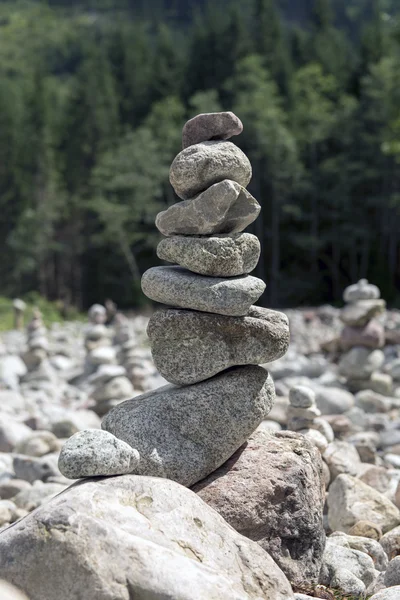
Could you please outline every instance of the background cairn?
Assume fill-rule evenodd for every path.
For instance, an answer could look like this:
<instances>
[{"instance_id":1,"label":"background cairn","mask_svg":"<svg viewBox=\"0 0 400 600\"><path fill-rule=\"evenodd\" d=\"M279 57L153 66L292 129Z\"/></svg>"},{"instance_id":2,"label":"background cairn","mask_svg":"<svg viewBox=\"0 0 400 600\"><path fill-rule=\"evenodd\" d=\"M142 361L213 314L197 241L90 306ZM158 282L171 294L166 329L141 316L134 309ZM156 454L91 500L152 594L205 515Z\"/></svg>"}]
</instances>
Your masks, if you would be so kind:
<instances>
[{"instance_id":1,"label":"background cairn","mask_svg":"<svg viewBox=\"0 0 400 600\"><path fill-rule=\"evenodd\" d=\"M183 149L171 166L170 181L182 200L157 216L156 225L167 238L158 245L159 258L179 265L151 268L142 277L142 289L149 298L168 306L153 313L147 329L154 361L162 376L172 384L126 401L112 409L103 419L101 432L84 431L69 439L61 452L59 466L65 476L75 478L87 476L132 473L169 478L187 486L193 485L217 469L246 441L270 411L275 398L274 385L268 372L258 365L272 361L286 354L289 342L288 320L285 314L254 306L266 287L263 281L248 274L256 267L260 254L260 244L256 236L242 232L259 214L260 206L246 189L252 173L248 159L238 147L226 140L242 131L242 123L233 113L201 114L186 124L183 131Z\"/></svg>"}]
</instances>

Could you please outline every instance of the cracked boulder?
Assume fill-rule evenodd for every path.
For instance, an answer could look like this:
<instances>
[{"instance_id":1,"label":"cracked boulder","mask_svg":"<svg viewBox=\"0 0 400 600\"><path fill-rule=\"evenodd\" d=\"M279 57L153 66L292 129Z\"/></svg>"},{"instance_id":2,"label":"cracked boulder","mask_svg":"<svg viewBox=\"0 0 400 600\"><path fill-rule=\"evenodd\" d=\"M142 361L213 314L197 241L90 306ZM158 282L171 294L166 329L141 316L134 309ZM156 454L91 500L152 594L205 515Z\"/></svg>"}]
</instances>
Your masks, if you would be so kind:
<instances>
[{"instance_id":1,"label":"cracked boulder","mask_svg":"<svg viewBox=\"0 0 400 600\"><path fill-rule=\"evenodd\" d=\"M293 593L286 577L268 554L258 544L247 539L235 531L194 493L174 482L163 479L126 475L118 477L85 481L76 484L3 532L0 537L0 571L6 580L29 594L30 600L75 600L83 597L87 600L160 600L169 598L179 600L219 600L224 597L233 600L259 600L264 597L279 600L294 600Z\"/></svg>"}]
</instances>

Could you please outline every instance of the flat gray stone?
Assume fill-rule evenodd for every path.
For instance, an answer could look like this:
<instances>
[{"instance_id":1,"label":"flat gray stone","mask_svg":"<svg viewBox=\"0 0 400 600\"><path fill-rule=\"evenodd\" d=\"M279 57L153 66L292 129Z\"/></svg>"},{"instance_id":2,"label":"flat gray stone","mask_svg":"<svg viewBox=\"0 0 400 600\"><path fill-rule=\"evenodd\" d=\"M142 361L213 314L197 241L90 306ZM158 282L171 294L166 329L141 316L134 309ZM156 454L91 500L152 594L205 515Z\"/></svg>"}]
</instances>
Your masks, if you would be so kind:
<instances>
[{"instance_id":1,"label":"flat gray stone","mask_svg":"<svg viewBox=\"0 0 400 600\"><path fill-rule=\"evenodd\" d=\"M194 493L172 481L156 478L123 475L118 477L80 481L24 519L0 534L0 575L26 592L31 600L201 600L259 600L267 598L275 600L294 600L291 588L285 576L269 555L256 543L240 535Z\"/></svg>"},{"instance_id":2,"label":"flat gray stone","mask_svg":"<svg viewBox=\"0 0 400 600\"><path fill-rule=\"evenodd\" d=\"M138 465L140 458L138 452L127 444L106 431L93 429L79 432L73 435L64 445L61 451L58 464L61 472L66 478L75 479L86 477L109 475L120 475L132 472Z\"/></svg>"},{"instance_id":3,"label":"flat gray stone","mask_svg":"<svg viewBox=\"0 0 400 600\"><path fill-rule=\"evenodd\" d=\"M191 271L205 276L222 277L233 277L247 274L254 270L259 260L261 249L259 240L256 236L248 233L240 233L228 235L219 235L211 237L194 237L176 236L165 239L160 242L157 249L158 257L162 260L177 264Z\"/></svg>"},{"instance_id":4,"label":"flat gray stone","mask_svg":"<svg viewBox=\"0 0 400 600\"><path fill-rule=\"evenodd\" d=\"M208 235L220 233L237 233L241 232L256 219L261 211L261 207L255 198L243 187L234 181L225 180L211 186L205 191L191 199L174 204L166 210L159 213L156 218L156 225L160 232L166 236L179 235Z\"/></svg>"},{"instance_id":5,"label":"flat gray stone","mask_svg":"<svg viewBox=\"0 0 400 600\"><path fill-rule=\"evenodd\" d=\"M361 300L374 300L380 298L380 291L378 287L374 285L369 283L367 279L360 279L357 284L351 285L345 289L343 297L344 301L349 303L354 302Z\"/></svg>"},{"instance_id":6,"label":"flat gray stone","mask_svg":"<svg viewBox=\"0 0 400 600\"><path fill-rule=\"evenodd\" d=\"M151 344L153 358L157 368L167 381L180 385L192 384L206 379L232 366L238 365L266 363L285 355L289 344L289 329L287 316L282 313L258 307L251 307L247 316L239 318L174 309L163 309L154 313L150 319L147 331Z\"/></svg>"},{"instance_id":7,"label":"flat gray stone","mask_svg":"<svg viewBox=\"0 0 400 600\"><path fill-rule=\"evenodd\" d=\"M252 178L252 170L250 162L246 156L235 144L225 141L209 141L191 146L179 153L172 163L170 171L170 182L177 195L184 200L190 199L211 186L226 179L235 181L246 188Z\"/></svg>"},{"instance_id":8,"label":"flat gray stone","mask_svg":"<svg viewBox=\"0 0 400 600\"><path fill-rule=\"evenodd\" d=\"M208 113L200 114L189 120L185 125L183 129L182 140L182 145L184 149L192 145L207 141L216 140L226 140L232 137L240 134L243 130L243 125L240 119L232 112L219 112L217 113Z\"/></svg>"},{"instance_id":9,"label":"flat gray stone","mask_svg":"<svg viewBox=\"0 0 400 600\"><path fill-rule=\"evenodd\" d=\"M142 290L147 297L154 301L175 307L233 316L242 316L247 314L251 305L257 301L265 290L265 284L262 280L249 275L229 279L200 276L180 267L170 266L166 267L153 267L146 271L142 278Z\"/></svg>"},{"instance_id":10,"label":"flat gray stone","mask_svg":"<svg viewBox=\"0 0 400 600\"><path fill-rule=\"evenodd\" d=\"M204 382L185 387L166 386L124 402L111 410L103 420L102 427L139 451L140 461L135 472L137 474L168 478L187 486L192 485L210 474L228 459L246 440L270 411L275 397L273 382L266 370L257 366L246 366L232 369Z\"/></svg>"},{"instance_id":11,"label":"flat gray stone","mask_svg":"<svg viewBox=\"0 0 400 600\"><path fill-rule=\"evenodd\" d=\"M362 300L349 304L341 311L340 318L346 325L353 327L361 327L367 324L372 319L382 313L383 313L386 307L386 302L380 298L375 300Z\"/></svg>"}]
</instances>

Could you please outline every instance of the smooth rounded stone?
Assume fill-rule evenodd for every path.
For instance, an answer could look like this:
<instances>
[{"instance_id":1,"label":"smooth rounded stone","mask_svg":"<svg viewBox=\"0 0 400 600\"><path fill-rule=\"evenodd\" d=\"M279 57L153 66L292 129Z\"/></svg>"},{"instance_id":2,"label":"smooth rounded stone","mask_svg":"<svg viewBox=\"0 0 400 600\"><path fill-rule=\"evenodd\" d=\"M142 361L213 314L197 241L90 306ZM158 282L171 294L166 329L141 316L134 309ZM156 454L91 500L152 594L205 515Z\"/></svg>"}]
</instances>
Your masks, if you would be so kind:
<instances>
[{"instance_id":1,"label":"smooth rounded stone","mask_svg":"<svg viewBox=\"0 0 400 600\"><path fill-rule=\"evenodd\" d=\"M275 396L273 382L266 370L256 366L246 366L232 369L206 381L187 387L166 386L124 402L110 411L101 423L103 428L138 450L140 457L137 474L170 478L188 487L207 476L227 460L246 440L270 411Z\"/></svg>"},{"instance_id":2,"label":"smooth rounded stone","mask_svg":"<svg viewBox=\"0 0 400 600\"><path fill-rule=\"evenodd\" d=\"M166 210L159 213L156 218L156 226L163 235L168 236L186 235L191 236L240 233L247 227L256 220L262 208L255 198L243 187L233 181L225 180L212 186L190 200L179 202L171 206Z\"/></svg>"},{"instance_id":3,"label":"smooth rounded stone","mask_svg":"<svg viewBox=\"0 0 400 600\"><path fill-rule=\"evenodd\" d=\"M183 128L182 137L182 143L183 149L196 144L203 142L215 140L227 140L242 133L243 129L243 125L241 121L234 113L229 111L229 112L206 113L200 114L187 121Z\"/></svg>"},{"instance_id":4,"label":"smooth rounded stone","mask_svg":"<svg viewBox=\"0 0 400 600\"><path fill-rule=\"evenodd\" d=\"M19 590L14 586L7 582L0 579L0 596L1 600L28 600L27 596Z\"/></svg>"},{"instance_id":5,"label":"smooth rounded stone","mask_svg":"<svg viewBox=\"0 0 400 600\"><path fill-rule=\"evenodd\" d=\"M325 543L322 516L325 498L321 455L314 446L302 436L287 431L274 434L257 430L250 438L226 463L193 488L205 502L217 511L232 527L245 536L259 543L274 559L292 583L317 583Z\"/></svg>"},{"instance_id":6,"label":"smooth rounded stone","mask_svg":"<svg viewBox=\"0 0 400 600\"><path fill-rule=\"evenodd\" d=\"M386 308L386 302L383 300L363 300L353 304L349 304L341 311L340 318L344 324L353 327L361 327L365 325L374 318L384 312Z\"/></svg>"},{"instance_id":7,"label":"smooth rounded stone","mask_svg":"<svg viewBox=\"0 0 400 600\"><path fill-rule=\"evenodd\" d=\"M387 374L379 372L373 372L371 376L367 379L348 379L347 385L352 391L357 392L363 390L370 390L373 392L389 397L393 396L393 382L391 376Z\"/></svg>"},{"instance_id":8,"label":"smooth rounded stone","mask_svg":"<svg viewBox=\"0 0 400 600\"><path fill-rule=\"evenodd\" d=\"M93 429L81 431L72 436L64 445L60 454L58 464L60 472L66 477L72 479L78 479L84 477L118 475L130 473L136 469L140 459L138 451L106 431Z\"/></svg>"},{"instance_id":9,"label":"smooth rounded stone","mask_svg":"<svg viewBox=\"0 0 400 600\"><path fill-rule=\"evenodd\" d=\"M134 389L129 379L125 376L120 376L112 379L105 383L100 385L90 396L97 402L101 402L113 399L127 399L134 394Z\"/></svg>"},{"instance_id":10,"label":"smooth rounded stone","mask_svg":"<svg viewBox=\"0 0 400 600\"><path fill-rule=\"evenodd\" d=\"M400 524L400 511L388 498L360 480L346 474L340 474L331 485L329 489L328 500L328 517L331 530L348 532L359 520L363 519L379 525L384 533L392 529Z\"/></svg>"},{"instance_id":11,"label":"smooth rounded stone","mask_svg":"<svg viewBox=\"0 0 400 600\"><path fill-rule=\"evenodd\" d=\"M389 490L391 483L391 479L388 473L387 469L383 468L383 467L371 465L368 469L358 476L360 480L372 487L376 490L381 493L385 493Z\"/></svg>"},{"instance_id":12,"label":"smooth rounded stone","mask_svg":"<svg viewBox=\"0 0 400 600\"><path fill-rule=\"evenodd\" d=\"M324 435L319 431L310 427L311 428L304 429L297 431L300 433L311 442L314 444L321 454L325 452L328 446L328 442Z\"/></svg>"},{"instance_id":13,"label":"smooth rounded stone","mask_svg":"<svg viewBox=\"0 0 400 600\"><path fill-rule=\"evenodd\" d=\"M400 457L399 455L391 454L385 454L384 457L385 462L397 469L400 469Z\"/></svg>"},{"instance_id":14,"label":"smooth rounded stone","mask_svg":"<svg viewBox=\"0 0 400 600\"><path fill-rule=\"evenodd\" d=\"M367 279L360 279L357 284L350 285L344 290L343 298L346 303L351 303L356 302L362 300L370 300L379 299L381 294L379 288L374 285L369 283Z\"/></svg>"},{"instance_id":15,"label":"smooth rounded stone","mask_svg":"<svg viewBox=\"0 0 400 600\"><path fill-rule=\"evenodd\" d=\"M372 350L362 347L354 347L342 357L339 363L338 368L340 374L350 379L366 379L370 378L373 372L379 370L384 363L384 354L380 349Z\"/></svg>"},{"instance_id":16,"label":"smooth rounded stone","mask_svg":"<svg viewBox=\"0 0 400 600\"><path fill-rule=\"evenodd\" d=\"M177 385L186 385L202 381L232 366L250 364L260 364L282 356L287 350L289 342L289 329L287 316L282 313L258 307L252 307L247 316L239 318L173 309L163 309L154 313L149 322L147 332L151 343L153 359L157 368L166 380Z\"/></svg>"},{"instance_id":17,"label":"smooth rounded stone","mask_svg":"<svg viewBox=\"0 0 400 600\"><path fill-rule=\"evenodd\" d=\"M35 509L54 496L62 492L66 489L67 485L63 485L58 483L49 483L35 482L35 484L28 489L22 490L12 499L18 508L25 510L29 512Z\"/></svg>"},{"instance_id":18,"label":"smooth rounded stone","mask_svg":"<svg viewBox=\"0 0 400 600\"><path fill-rule=\"evenodd\" d=\"M51 431L31 431L30 434L15 446L14 452L18 454L22 454L33 457L41 457L58 450L57 437Z\"/></svg>"},{"instance_id":19,"label":"smooth rounded stone","mask_svg":"<svg viewBox=\"0 0 400 600\"><path fill-rule=\"evenodd\" d=\"M304 408L296 407L291 405L288 409L288 419L295 418L304 419L313 421L316 418L321 416L321 412L316 406L312 406L308 408Z\"/></svg>"},{"instance_id":20,"label":"smooth rounded stone","mask_svg":"<svg viewBox=\"0 0 400 600\"><path fill-rule=\"evenodd\" d=\"M383 549L389 558L389 560L400 554L400 525L391 530L381 537L380 542Z\"/></svg>"},{"instance_id":21,"label":"smooth rounded stone","mask_svg":"<svg viewBox=\"0 0 400 600\"><path fill-rule=\"evenodd\" d=\"M123 366L119 365L109 364L101 364L98 368L93 374L88 377L88 382L93 385L100 386L98 385L103 385L112 379L126 375L126 370Z\"/></svg>"},{"instance_id":22,"label":"smooth rounded stone","mask_svg":"<svg viewBox=\"0 0 400 600\"><path fill-rule=\"evenodd\" d=\"M106 364L107 365L112 365L116 363L116 351L113 347L109 346L102 346L104 347L99 347L92 350L88 355L88 359L93 366L97 366Z\"/></svg>"},{"instance_id":23,"label":"smooth rounded stone","mask_svg":"<svg viewBox=\"0 0 400 600\"><path fill-rule=\"evenodd\" d=\"M11 502L8 500L0 500L0 527L2 527L12 522L15 505Z\"/></svg>"},{"instance_id":24,"label":"smooth rounded stone","mask_svg":"<svg viewBox=\"0 0 400 600\"><path fill-rule=\"evenodd\" d=\"M17 478L27 481L31 483L37 480L46 481L49 477L58 476L60 473L57 466L58 458L58 454L50 454L39 458L20 455L14 455L13 463L13 467Z\"/></svg>"},{"instance_id":25,"label":"smooth rounded stone","mask_svg":"<svg viewBox=\"0 0 400 600\"><path fill-rule=\"evenodd\" d=\"M259 260L261 249L260 243L257 237L249 233L227 234L209 237L192 237L176 236L164 239L159 244L157 248L157 254L160 259L168 262L175 263L195 273L206 276L219 277L233 277L247 274L254 270Z\"/></svg>"},{"instance_id":26,"label":"smooth rounded stone","mask_svg":"<svg viewBox=\"0 0 400 600\"><path fill-rule=\"evenodd\" d=\"M370 556L360 551L338 545L328 537L325 549L320 577L320 583L339 591L346 595L351 595L356 598L363 598L367 587L375 580L375 570L373 561Z\"/></svg>"},{"instance_id":27,"label":"smooth rounded stone","mask_svg":"<svg viewBox=\"0 0 400 600\"><path fill-rule=\"evenodd\" d=\"M317 406L323 415L341 415L352 408L355 402L354 396L347 390L335 387L327 387L320 385L314 385L313 389L315 390Z\"/></svg>"},{"instance_id":28,"label":"smooth rounded stone","mask_svg":"<svg viewBox=\"0 0 400 600\"><path fill-rule=\"evenodd\" d=\"M400 586L395 586L390 588L382 590L372 596L369 600L399 600L400 596Z\"/></svg>"},{"instance_id":29,"label":"smooth rounded stone","mask_svg":"<svg viewBox=\"0 0 400 600\"><path fill-rule=\"evenodd\" d=\"M97 304L93 304L90 308L88 312L88 318L91 323L97 324L101 324L105 323L107 317L107 313L106 309L103 305Z\"/></svg>"},{"instance_id":30,"label":"smooth rounded stone","mask_svg":"<svg viewBox=\"0 0 400 600\"><path fill-rule=\"evenodd\" d=\"M177 195L184 200L190 199L215 184L225 180L234 181L245 188L250 182L252 175L252 170L250 162L246 156L235 144L225 141L208 141L191 146L181 151L174 160L170 169L170 182Z\"/></svg>"},{"instance_id":31,"label":"smooth rounded stone","mask_svg":"<svg viewBox=\"0 0 400 600\"><path fill-rule=\"evenodd\" d=\"M0 481L0 499L6 500L11 499L19 493L20 491L31 488L31 484L25 480L15 479L9 479L11 480L1 483Z\"/></svg>"},{"instance_id":32,"label":"smooth rounded stone","mask_svg":"<svg viewBox=\"0 0 400 600\"><path fill-rule=\"evenodd\" d=\"M305 386L296 386L291 388L289 394L289 399L290 403L293 407L302 408L309 408L316 405L316 398L315 393L312 389Z\"/></svg>"},{"instance_id":33,"label":"smooth rounded stone","mask_svg":"<svg viewBox=\"0 0 400 600\"><path fill-rule=\"evenodd\" d=\"M390 411L391 407L391 401L386 397L382 395L371 390L362 390L356 394L355 398L357 406L363 410L368 413L385 413Z\"/></svg>"},{"instance_id":34,"label":"smooth rounded stone","mask_svg":"<svg viewBox=\"0 0 400 600\"><path fill-rule=\"evenodd\" d=\"M70 437L79 431L86 429L93 429L97 428L100 429L101 425L101 421L98 415L91 410L83 409L68 412L63 418L59 418L53 421L51 425L52 432L56 435L57 438L68 438Z\"/></svg>"},{"instance_id":35,"label":"smooth rounded stone","mask_svg":"<svg viewBox=\"0 0 400 600\"><path fill-rule=\"evenodd\" d=\"M312 427L324 436L329 443L333 442L335 438L334 432L331 426L327 421L327 420L321 417L316 417L313 422Z\"/></svg>"},{"instance_id":36,"label":"smooth rounded stone","mask_svg":"<svg viewBox=\"0 0 400 600\"><path fill-rule=\"evenodd\" d=\"M375 569L381 572L385 571L388 565L388 558L379 542L366 537L355 536L341 532L334 532L328 538L329 542L345 547L362 552L370 556L373 561Z\"/></svg>"},{"instance_id":37,"label":"smooth rounded stone","mask_svg":"<svg viewBox=\"0 0 400 600\"><path fill-rule=\"evenodd\" d=\"M359 520L349 531L349 536L358 536L378 541L382 538L382 532L381 528L377 525L369 521L365 520Z\"/></svg>"},{"instance_id":38,"label":"smooth rounded stone","mask_svg":"<svg viewBox=\"0 0 400 600\"><path fill-rule=\"evenodd\" d=\"M205 277L198 275L180 267L170 266L166 267L153 267L145 272L141 282L143 293L152 300L160 303L175 307L232 316L242 316L247 314L251 305L255 303L263 293L266 286L262 280L249 275L227 279L223 278Z\"/></svg>"},{"instance_id":39,"label":"smooth rounded stone","mask_svg":"<svg viewBox=\"0 0 400 600\"><path fill-rule=\"evenodd\" d=\"M400 555L392 559L388 565L387 569L385 573L384 582L387 587L400 586Z\"/></svg>"},{"instance_id":40,"label":"smooth rounded stone","mask_svg":"<svg viewBox=\"0 0 400 600\"><path fill-rule=\"evenodd\" d=\"M7 415L1 414L0 417L0 452L11 452L17 444L32 433L32 430L26 425L18 421Z\"/></svg>"},{"instance_id":41,"label":"smooth rounded stone","mask_svg":"<svg viewBox=\"0 0 400 600\"><path fill-rule=\"evenodd\" d=\"M96 324L89 327L88 328L85 333L85 340L93 342L99 341L103 339L109 339L109 331L104 324Z\"/></svg>"},{"instance_id":42,"label":"smooth rounded stone","mask_svg":"<svg viewBox=\"0 0 400 600\"><path fill-rule=\"evenodd\" d=\"M374 349L381 348L385 345L385 341L384 328L380 323L373 319L363 327L354 327L346 326L341 333L341 348L345 351L350 349L356 346L360 346Z\"/></svg>"},{"instance_id":43,"label":"smooth rounded stone","mask_svg":"<svg viewBox=\"0 0 400 600\"><path fill-rule=\"evenodd\" d=\"M122 475L124 476L79 482L0 535L0 571L6 579L29 593L30 600L75 600L84 594L85 600L125 600L129 597L139 600L170 598L186 600L259 600L264 597L279 600L293 600L293 593L285 576L269 555L256 543L240 535L193 492L167 479Z\"/></svg>"}]
</instances>

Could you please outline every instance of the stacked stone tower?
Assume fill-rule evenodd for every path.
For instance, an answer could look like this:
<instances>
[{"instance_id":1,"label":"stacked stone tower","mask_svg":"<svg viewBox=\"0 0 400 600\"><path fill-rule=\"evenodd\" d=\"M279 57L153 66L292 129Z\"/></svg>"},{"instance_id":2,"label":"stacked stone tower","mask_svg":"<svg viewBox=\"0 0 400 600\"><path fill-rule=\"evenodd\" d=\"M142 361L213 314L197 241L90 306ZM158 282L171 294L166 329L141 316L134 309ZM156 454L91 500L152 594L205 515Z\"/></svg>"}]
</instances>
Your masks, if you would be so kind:
<instances>
[{"instance_id":1,"label":"stacked stone tower","mask_svg":"<svg viewBox=\"0 0 400 600\"><path fill-rule=\"evenodd\" d=\"M259 214L260 206L246 189L252 174L250 162L239 148L227 140L242 131L242 123L233 113L201 114L186 124L183 131L183 149L171 165L170 181L181 201L156 216L156 226L166 237L158 246L159 258L177 265L151 268L142 278L142 289L149 298L166 305L151 316L147 331L155 364L164 378L172 384L122 403L110 411L103 420L102 428L137 451L140 456L134 470L126 471L127 463L119 457L119 444L105 443L104 431L97 434L100 451L96 452L96 434L89 432L85 450L85 434L81 432L78 439L71 438L64 447L60 459L60 468L67 476L74 477L130 472L169 478L189 486L209 475L229 458L244 443L270 411L275 397L273 383L267 371L258 365L275 360L286 352L289 342L288 320L285 314L253 306L266 289L263 281L248 274L256 267L261 252L257 237L243 231Z\"/></svg>"},{"instance_id":2,"label":"stacked stone tower","mask_svg":"<svg viewBox=\"0 0 400 600\"><path fill-rule=\"evenodd\" d=\"M341 359L339 366L339 373L346 377L349 386L352 391L358 391L364 389L369 389L381 392L387 388L386 376L378 372L384 362L384 354L380 349L385 345L384 326L375 318L386 310L386 302L380 298L380 291L378 287L369 283L366 279L362 279L356 284L352 285L345 289L343 298L346 304L341 313L341 319L345 326L341 334L340 343L342 349L346 352Z\"/></svg>"}]
</instances>

